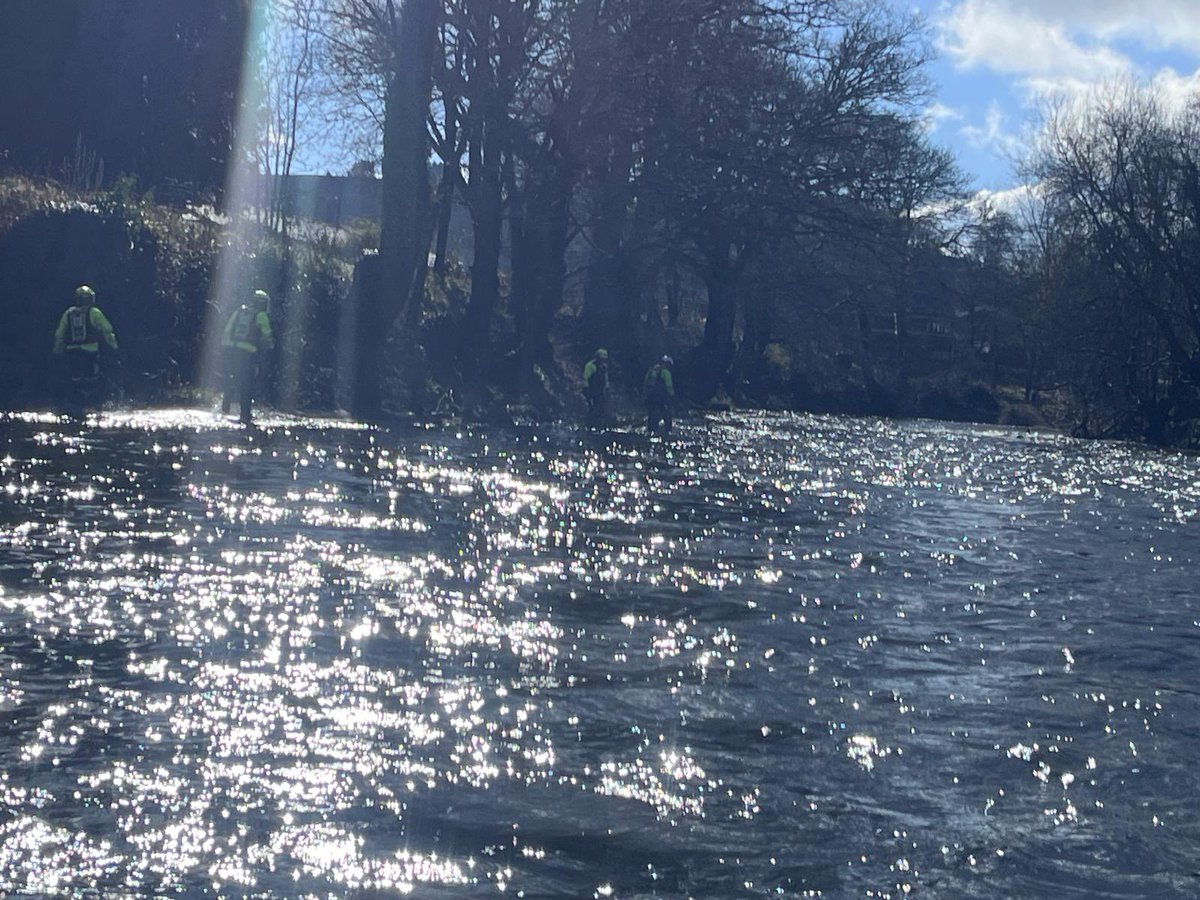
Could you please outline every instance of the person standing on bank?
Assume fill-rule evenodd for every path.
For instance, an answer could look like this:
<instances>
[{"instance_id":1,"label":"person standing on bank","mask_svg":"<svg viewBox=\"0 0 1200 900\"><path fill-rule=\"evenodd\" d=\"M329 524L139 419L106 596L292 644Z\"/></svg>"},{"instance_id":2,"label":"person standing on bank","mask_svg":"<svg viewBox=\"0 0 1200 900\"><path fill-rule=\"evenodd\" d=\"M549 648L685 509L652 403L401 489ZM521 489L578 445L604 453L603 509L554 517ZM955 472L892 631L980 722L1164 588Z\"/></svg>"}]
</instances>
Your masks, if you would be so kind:
<instances>
[{"instance_id":1,"label":"person standing on bank","mask_svg":"<svg viewBox=\"0 0 1200 900\"><path fill-rule=\"evenodd\" d=\"M101 372L101 341L114 355L118 349L118 343L112 325L105 315L95 304L95 291L85 283L76 288L74 294L75 303L62 314L54 335L53 355L64 358L68 377L75 391L90 393L97 391Z\"/></svg>"},{"instance_id":2,"label":"person standing on bank","mask_svg":"<svg viewBox=\"0 0 1200 900\"><path fill-rule=\"evenodd\" d=\"M608 394L609 386L608 363L608 351L600 347L586 364L583 371L584 393L588 408L586 423L588 427L595 428L603 427L608 421Z\"/></svg>"},{"instance_id":3,"label":"person standing on bank","mask_svg":"<svg viewBox=\"0 0 1200 900\"><path fill-rule=\"evenodd\" d=\"M222 334L222 347L225 354L226 383L222 404L222 413L228 413L235 393L239 404L240 420L243 424L250 424L252 416L252 402L262 356L275 346L268 313L270 298L264 290L255 290L250 304L241 304L230 317Z\"/></svg>"},{"instance_id":4,"label":"person standing on bank","mask_svg":"<svg viewBox=\"0 0 1200 900\"><path fill-rule=\"evenodd\" d=\"M673 361L670 356L664 355L661 360L650 368L645 377L643 386L647 413L647 432L654 433L661 426L661 434L668 434L672 428L672 406L675 395L672 374Z\"/></svg>"}]
</instances>

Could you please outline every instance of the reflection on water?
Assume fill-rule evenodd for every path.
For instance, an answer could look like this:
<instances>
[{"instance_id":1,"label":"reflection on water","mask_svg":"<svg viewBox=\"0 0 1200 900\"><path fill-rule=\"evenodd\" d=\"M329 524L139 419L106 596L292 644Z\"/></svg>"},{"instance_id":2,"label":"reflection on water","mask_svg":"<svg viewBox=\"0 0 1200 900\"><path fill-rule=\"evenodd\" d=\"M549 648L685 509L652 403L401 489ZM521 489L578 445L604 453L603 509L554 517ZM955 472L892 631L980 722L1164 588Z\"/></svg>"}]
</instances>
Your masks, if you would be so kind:
<instances>
[{"instance_id":1,"label":"reflection on water","mask_svg":"<svg viewBox=\"0 0 1200 900\"><path fill-rule=\"evenodd\" d=\"M1193 896L1197 891L1197 672L1200 596L1195 588L1200 466L1192 459L1030 433L844 419L733 415L686 427L668 443L636 434L585 435L564 428L376 430L338 421L270 417L246 433L203 411L165 410L105 414L82 421L25 413L0 416L0 891L37 893L297 895L542 896Z\"/></svg>"}]
</instances>

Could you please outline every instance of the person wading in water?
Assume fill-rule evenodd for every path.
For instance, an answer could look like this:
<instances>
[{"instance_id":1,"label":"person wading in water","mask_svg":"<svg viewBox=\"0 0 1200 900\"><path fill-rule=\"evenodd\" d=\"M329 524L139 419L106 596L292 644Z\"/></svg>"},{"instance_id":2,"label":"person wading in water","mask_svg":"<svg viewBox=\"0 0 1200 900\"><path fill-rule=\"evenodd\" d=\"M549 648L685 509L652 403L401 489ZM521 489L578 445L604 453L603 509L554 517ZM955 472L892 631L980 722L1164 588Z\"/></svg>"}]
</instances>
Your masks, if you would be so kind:
<instances>
[{"instance_id":1,"label":"person wading in water","mask_svg":"<svg viewBox=\"0 0 1200 900\"><path fill-rule=\"evenodd\" d=\"M654 365L647 371L643 385L647 414L647 430L651 433L658 431L661 424L661 432L664 436L671 431L673 423L672 418L672 407L675 394L672 375L673 361L670 356L664 355L659 362Z\"/></svg>"},{"instance_id":2,"label":"person wading in water","mask_svg":"<svg viewBox=\"0 0 1200 900\"><path fill-rule=\"evenodd\" d=\"M74 294L75 303L62 314L54 335L53 354L65 361L66 376L70 383L72 398L90 402L100 399L102 364L102 341L107 354L112 352L114 364L118 361L114 354L118 351L118 342L110 321L95 304L95 291L85 283L76 288Z\"/></svg>"},{"instance_id":3,"label":"person wading in water","mask_svg":"<svg viewBox=\"0 0 1200 900\"><path fill-rule=\"evenodd\" d=\"M252 404L262 356L274 347L274 340L268 313L270 297L264 290L255 290L250 304L241 304L230 317L222 334L222 347L225 354L226 382L222 405L222 413L228 413L235 394L239 403L240 421L244 424L250 424L252 419Z\"/></svg>"},{"instance_id":4,"label":"person wading in water","mask_svg":"<svg viewBox=\"0 0 1200 900\"><path fill-rule=\"evenodd\" d=\"M608 354L607 349L599 348L583 369L584 393L588 406L586 425L591 428L601 428L608 422L608 395L609 387Z\"/></svg>"}]
</instances>

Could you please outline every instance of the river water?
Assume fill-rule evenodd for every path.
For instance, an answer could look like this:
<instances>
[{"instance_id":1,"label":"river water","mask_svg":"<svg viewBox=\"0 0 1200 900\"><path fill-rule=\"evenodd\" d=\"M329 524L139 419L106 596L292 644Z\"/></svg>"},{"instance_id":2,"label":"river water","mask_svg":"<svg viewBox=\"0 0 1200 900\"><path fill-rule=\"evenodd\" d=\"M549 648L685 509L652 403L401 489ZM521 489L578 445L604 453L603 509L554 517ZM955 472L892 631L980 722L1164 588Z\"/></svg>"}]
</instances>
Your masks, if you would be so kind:
<instances>
[{"instance_id":1,"label":"river water","mask_svg":"<svg viewBox=\"0 0 1200 900\"><path fill-rule=\"evenodd\" d=\"M1200 772L1199 463L1193 458L1036 433L933 423L736 414L686 424L667 442L632 433L584 434L568 428L369 428L345 422L268 417L248 433L203 410L136 410L75 419L29 414L0 415L0 891L8 895L147 896L692 897L1191 897L1200 892Z\"/></svg>"}]
</instances>

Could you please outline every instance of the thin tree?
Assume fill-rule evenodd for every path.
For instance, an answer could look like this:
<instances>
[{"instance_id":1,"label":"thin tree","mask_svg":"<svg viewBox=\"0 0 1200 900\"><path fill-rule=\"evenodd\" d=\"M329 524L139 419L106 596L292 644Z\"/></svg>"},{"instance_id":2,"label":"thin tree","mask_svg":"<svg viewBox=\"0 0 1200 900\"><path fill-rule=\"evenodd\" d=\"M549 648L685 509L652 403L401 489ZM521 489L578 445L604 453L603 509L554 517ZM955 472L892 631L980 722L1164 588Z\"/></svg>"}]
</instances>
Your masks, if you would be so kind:
<instances>
[{"instance_id":1,"label":"thin tree","mask_svg":"<svg viewBox=\"0 0 1200 900\"><path fill-rule=\"evenodd\" d=\"M331 131L330 118L324 115L322 76L323 31L321 24L319 0L273 0L266 9L266 19L259 45L259 79L261 90L260 135L255 149L258 169L264 187L261 211L269 228L286 234L291 213L290 180L301 141L317 146L328 140Z\"/></svg>"},{"instance_id":2,"label":"thin tree","mask_svg":"<svg viewBox=\"0 0 1200 900\"><path fill-rule=\"evenodd\" d=\"M367 107L382 99L382 205L378 279L361 282L372 286L362 293L356 326L356 369L352 405L362 415L377 415L382 406L382 383L388 336L406 305L413 302L423 282L429 237L431 199L428 172L430 153L427 129L432 93L432 73L442 7L440 0L406 0L400 7L395 0L336 0L329 12L330 29L339 35L331 45L333 61L347 92L361 99Z\"/></svg>"}]
</instances>

